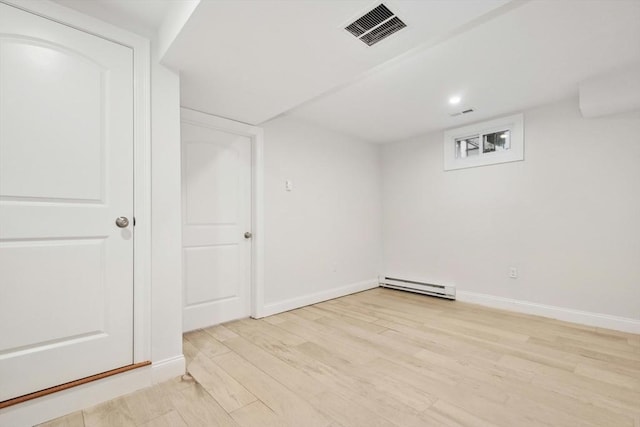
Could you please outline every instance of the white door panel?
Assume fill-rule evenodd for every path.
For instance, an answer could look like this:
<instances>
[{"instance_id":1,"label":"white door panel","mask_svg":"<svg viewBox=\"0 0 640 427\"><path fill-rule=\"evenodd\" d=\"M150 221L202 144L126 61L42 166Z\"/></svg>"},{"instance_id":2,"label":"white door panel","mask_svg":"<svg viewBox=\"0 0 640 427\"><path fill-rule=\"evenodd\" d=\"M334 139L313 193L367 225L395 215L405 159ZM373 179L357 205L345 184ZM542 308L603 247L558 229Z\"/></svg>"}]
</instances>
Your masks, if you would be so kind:
<instances>
[{"instance_id":1,"label":"white door panel","mask_svg":"<svg viewBox=\"0 0 640 427\"><path fill-rule=\"evenodd\" d=\"M245 137L238 137L212 130L204 129L200 132L211 134L205 135L213 139L209 142L189 141L185 153L185 165L186 177L188 184L186 188L186 223L190 225L236 224L238 217L238 197L240 178L236 172L241 165L241 154L234 143L237 137L240 141L249 139ZM191 132L187 127L186 132Z\"/></svg>"},{"instance_id":2,"label":"white door panel","mask_svg":"<svg viewBox=\"0 0 640 427\"><path fill-rule=\"evenodd\" d=\"M32 344L60 340L105 330L105 314L101 303L104 299L102 262L105 243L105 239L80 239L76 240L56 240L1 242L0 253L3 264L10 266L3 275L3 290L13 306L21 310L28 306L31 313L30 318L17 329L14 322L3 322L0 326L3 348L26 348ZM43 275L47 281L46 286L42 286ZM73 296L61 299L60 295ZM76 304L79 299L84 304Z\"/></svg>"},{"instance_id":3,"label":"white door panel","mask_svg":"<svg viewBox=\"0 0 640 427\"><path fill-rule=\"evenodd\" d=\"M186 290L186 296L185 305L189 307L211 301L219 301L237 296L237 290L240 284L241 275L239 269L240 255L238 245L231 244L202 247L188 247L184 249L184 261L187 281L189 285Z\"/></svg>"},{"instance_id":4,"label":"white door panel","mask_svg":"<svg viewBox=\"0 0 640 427\"><path fill-rule=\"evenodd\" d=\"M249 316L250 310L251 252L250 240L244 238L244 233L251 230L251 141L249 137L184 122L182 128L183 209L183 263L184 285L184 331Z\"/></svg>"},{"instance_id":5,"label":"white door panel","mask_svg":"<svg viewBox=\"0 0 640 427\"><path fill-rule=\"evenodd\" d=\"M38 43L25 39L1 38L0 45L2 60L2 127L3 155L0 159L0 194L6 197L32 197L52 199L69 199L83 201L101 201L104 191L102 179L102 136L100 127L104 104L104 69L97 64L89 62L83 57L52 44ZM62 147L52 141L52 135L64 141L64 149L75 155L61 156L59 152ZM61 79L62 72L67 74Z\"/></svg>"},{"instance_id":6,"label":"white door panel","mask_svg":"<svg viewBox=\"0 0 640 427\"><path fill-rule=\"evenodd\" d=\"M120 216L133 217L133 66L131 49L0 3L0 385L0 401L15 397L133 363L133 227L118 228L113 221Z\"/></svg>"}]
</instances>

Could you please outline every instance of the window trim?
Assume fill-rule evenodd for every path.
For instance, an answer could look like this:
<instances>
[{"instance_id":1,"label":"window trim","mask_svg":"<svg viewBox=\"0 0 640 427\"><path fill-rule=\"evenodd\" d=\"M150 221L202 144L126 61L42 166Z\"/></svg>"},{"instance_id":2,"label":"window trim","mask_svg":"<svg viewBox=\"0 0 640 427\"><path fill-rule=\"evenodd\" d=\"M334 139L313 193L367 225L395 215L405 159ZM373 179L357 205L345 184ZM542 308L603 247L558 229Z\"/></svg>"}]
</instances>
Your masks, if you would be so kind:
<instances>
[{"instance_id":1,"label":"window trim","mask_svg":"<svg viewBox=\"0 0 640 427\"><path fill-rule=\"evenodd\" d=\"M524 135L523 114L521 113L487 121L473 124L448 130L444 132L443 150L444 154L444 169L445 171L504 163L524 160ZM483 153L482 147L484 135L507 130L510 132L510 149L508 150ZM479 139L479 152L477 156L470 156L462 158L456 158L456 139L472 137L477 135Z\"/></svg>"}]
</instances>

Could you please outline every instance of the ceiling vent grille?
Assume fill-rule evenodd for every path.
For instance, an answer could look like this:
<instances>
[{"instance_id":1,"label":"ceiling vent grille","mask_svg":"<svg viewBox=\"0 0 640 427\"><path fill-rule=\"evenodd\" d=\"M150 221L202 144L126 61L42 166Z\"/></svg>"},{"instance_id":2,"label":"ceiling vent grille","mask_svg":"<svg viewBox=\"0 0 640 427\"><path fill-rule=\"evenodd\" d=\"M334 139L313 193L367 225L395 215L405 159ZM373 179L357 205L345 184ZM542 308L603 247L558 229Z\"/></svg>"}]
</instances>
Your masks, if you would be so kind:
<instances>
[{"instance_id":1,"label":"ceiling vent grille","mask_svg":"<svg viewBox=\"0 0 640 427\"><path fill-rule=\"evenodd\" d=\"M369 46L371 46L403 28L407 25L392 12L383 4L381 4L352 23L345 27L347 31Z\"/></svg>"},{"instance_id":2,"label":"ceiling vent grille","mask_svg":"<svg viewBox=\"0 0 640 427\"><path fill-rule=\"evenodd\" d=\"M459 112L451 113L450 116L453 117L459 116L464 114L468 114L474 112L474 110L470 108Z\"/></svg>"}]
</instances>

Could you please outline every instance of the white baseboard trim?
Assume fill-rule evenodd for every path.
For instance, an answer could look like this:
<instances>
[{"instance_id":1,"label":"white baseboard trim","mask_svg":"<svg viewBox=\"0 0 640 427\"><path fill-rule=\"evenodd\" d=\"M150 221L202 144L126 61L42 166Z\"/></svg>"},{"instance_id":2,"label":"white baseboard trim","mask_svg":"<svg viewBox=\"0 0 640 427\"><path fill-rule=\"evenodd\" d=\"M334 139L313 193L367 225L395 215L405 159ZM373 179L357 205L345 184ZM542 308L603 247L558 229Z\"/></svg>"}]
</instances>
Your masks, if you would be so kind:
<instances>
[{"instance_id":1,"label":"white baseboard trim","mask_svg":"<svg viewBox=\"0 0 640 427\"><path fill-rule=\"evenodd\" d=\"M528 314L536 315L590 326L627 332L631 333L640 334L640 319L635 319L578 310L500 297L472 292L457 290L457 299L458 301L471 303Z\"/></svg>"},{"instance_id":2,"label":"white baseboard trim","mask_svg":"<svg viewBox=\"0 0 640 427\"><path fill-rule=\"evenodd\" d=\"M185 374L186 370L186 361L183 355L173 357L152 364L152 380L154 384L160 383Z\"/></svg>"},{"instance_id":3,"label":"white baseboard trim","mask_svg":"<svg viewBox=\"0 0 640 427\"><path fill-rule=\"evenodd\" d=\"M149 366L139 368L78 386L9 407L0 410L0 426L25 427L45 422L101 403L139 390L184 374L185 370L185 360L183 354L157 362Z\"/></svg>"},{"instance_id":4,"label":"white baseboard trim","mask_svg":"<svg viewBox=\"0 0 640 427\"><path fill-rule=\"evenodd\" d=\"M328 290L290 299L275 303L265 304L260 317L264 317L284 312L306 306L366 290L379 287L378 278L372 279L334 288Z\"/></svg>"}]
</instances>

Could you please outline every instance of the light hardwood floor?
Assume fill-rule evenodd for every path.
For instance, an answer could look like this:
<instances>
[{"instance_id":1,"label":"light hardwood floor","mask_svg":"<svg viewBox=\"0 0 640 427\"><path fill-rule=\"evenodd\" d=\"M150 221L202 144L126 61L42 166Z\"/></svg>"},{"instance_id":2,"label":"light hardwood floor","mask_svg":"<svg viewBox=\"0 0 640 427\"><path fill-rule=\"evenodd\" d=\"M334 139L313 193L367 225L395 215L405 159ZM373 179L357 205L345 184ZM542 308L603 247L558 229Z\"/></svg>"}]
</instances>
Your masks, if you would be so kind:
<instances>
[{"instance_id":1,"label":"light hardwood floor","mask_svg":"<svg viewBox=\"0 0 640 427\"><path fill-rule=\"evenodd\" d=\"M184 351L193 380L174 380L45 424L50 426L286 426L303 427L326 426L509 426L640 426L640 336L588 327L380 288L258 320L246 319L184 334Z\"/></svg>"}]
</instances>

